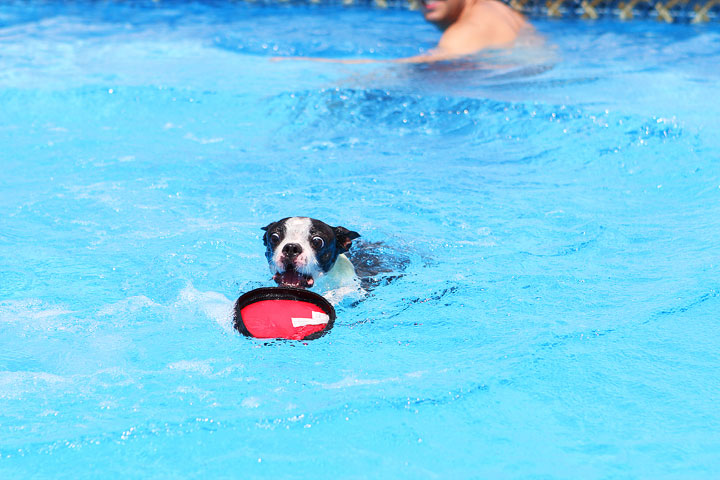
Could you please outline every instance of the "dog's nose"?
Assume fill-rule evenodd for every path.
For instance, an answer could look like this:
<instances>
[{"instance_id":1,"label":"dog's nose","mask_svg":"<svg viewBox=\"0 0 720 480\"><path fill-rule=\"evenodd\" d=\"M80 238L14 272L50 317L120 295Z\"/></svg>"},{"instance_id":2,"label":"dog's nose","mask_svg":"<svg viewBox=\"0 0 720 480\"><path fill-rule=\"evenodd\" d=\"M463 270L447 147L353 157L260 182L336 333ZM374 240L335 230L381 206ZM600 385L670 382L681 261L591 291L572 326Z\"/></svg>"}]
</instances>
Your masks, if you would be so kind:
<instances>
[{"instance_id":1,"label":"dog's nose","mask_svg":"<svg viewBox=\"0 0 720 480\"><path fill-rule=\"evenodd\" d=\"M301 245L294 243L288 243L283 247L282 252L289 258L293 259L299 255L303 251Z\"/></svg>"}]
</instances>

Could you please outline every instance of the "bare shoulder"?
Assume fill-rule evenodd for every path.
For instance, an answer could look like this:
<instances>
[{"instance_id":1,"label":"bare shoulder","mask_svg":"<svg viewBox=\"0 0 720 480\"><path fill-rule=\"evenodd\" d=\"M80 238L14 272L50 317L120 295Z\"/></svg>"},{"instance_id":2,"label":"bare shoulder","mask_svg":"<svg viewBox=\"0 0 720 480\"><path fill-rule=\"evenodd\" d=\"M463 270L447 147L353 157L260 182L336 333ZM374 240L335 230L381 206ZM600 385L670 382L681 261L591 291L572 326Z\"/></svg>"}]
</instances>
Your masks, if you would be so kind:
<instances>
[{"instance_id":1,"label":"bare shoulder","mask_svg":"<svg viewBox=\"0 0 720 480\"><path fill-rule=\"evenodd\" d=\"M465 54L472 53L485 48L499 47L508 45L516 39L519 31L528 25L523 16L502 3L495 0L480 0L474 4L470 10L460 19L445 31L438 45L441 50L458 54Z\"/></svg>"},{"instance_id":2,"label":"bare shoulder","mask_svg":"<svg viewBox=\"0 0 720 480\"><path fill-rule=\"evenodd\" d=\"M484 15L495 15L502 16L504 20L509 23L516 24L518 28L526 23L523 16L519 13L504 3L496 0L481 0L473 5L473 10Z\"/></svg>"}]
</instances>

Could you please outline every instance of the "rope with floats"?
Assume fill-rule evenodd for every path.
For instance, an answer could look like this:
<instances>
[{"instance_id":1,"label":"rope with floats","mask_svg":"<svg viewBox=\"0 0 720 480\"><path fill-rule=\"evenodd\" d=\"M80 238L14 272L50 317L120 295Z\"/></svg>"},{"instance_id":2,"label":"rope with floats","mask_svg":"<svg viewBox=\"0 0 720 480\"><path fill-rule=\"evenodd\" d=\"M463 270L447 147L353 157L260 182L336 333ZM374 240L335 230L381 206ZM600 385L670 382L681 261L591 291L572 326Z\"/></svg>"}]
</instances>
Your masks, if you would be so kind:
<instances>
[{"instance_id":1,"label":"rope with floats","mask_svg":"<svg viewBox=\"0 0 720 480\"><path fill-rule=\"evenodd\" d=\"M652 19L667 23L686 23L701 24L720 20L720 0L559 0L503 0L512 8L532 18L581 18L587 20L612 19L626 21L637 19ZM405 8L418 11L421 7L420 0L305 0L313 4L338 3L345 6L368 5L383 9L392 8ZM273 0L282 3L288 3L294 0ZM252 2L264 0L244 0Z\"/></svg>"}]
</instances>

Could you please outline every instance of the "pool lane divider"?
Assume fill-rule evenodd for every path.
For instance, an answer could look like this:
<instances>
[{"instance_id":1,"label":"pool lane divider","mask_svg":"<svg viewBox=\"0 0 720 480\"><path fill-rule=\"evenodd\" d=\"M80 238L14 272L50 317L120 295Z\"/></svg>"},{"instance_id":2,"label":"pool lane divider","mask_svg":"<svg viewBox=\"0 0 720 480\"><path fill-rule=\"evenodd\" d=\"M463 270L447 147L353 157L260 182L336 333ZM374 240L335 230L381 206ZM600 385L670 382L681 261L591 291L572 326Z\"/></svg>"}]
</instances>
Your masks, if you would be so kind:
<instances>
[{"instance_id":1,"label":"pool lane divider","mask_svg":"<svg viewBox=\"0 0 720 480\"><path fill-rule=\"evenodd\" d=\"M532 19L545 17L552 18L580 18L590 20L596 20L600 18L617 18L623 21L628 21L636 18L645 19L653 18L666 23L688 23L699 24L711 22L717 19L720 12L720 0L499 0ZM370 5L380 9L395 8L406 8L412 10L422 10L423 0L342 0L343 6L362 5ZM322 0L307 0L313 4L334 4L334 1ZM281 3L288 0L276 0ZM250 2L255 0L245 0Z\"/></svg>"},{"instance_id":2,"label":"pool lane divider","mask_svg":"<svg viewBox=\"0 0 720 480\"><path fill-rule=\"evenodd\" d=\"M234 326L242 334L249 337L264 339L311 340L321 337L333 327L336 316L334 308L325 298L318 294L304 289L289 287L263 287L246 292L237 299L234 308Z\"/></svg>"}]
</instances>

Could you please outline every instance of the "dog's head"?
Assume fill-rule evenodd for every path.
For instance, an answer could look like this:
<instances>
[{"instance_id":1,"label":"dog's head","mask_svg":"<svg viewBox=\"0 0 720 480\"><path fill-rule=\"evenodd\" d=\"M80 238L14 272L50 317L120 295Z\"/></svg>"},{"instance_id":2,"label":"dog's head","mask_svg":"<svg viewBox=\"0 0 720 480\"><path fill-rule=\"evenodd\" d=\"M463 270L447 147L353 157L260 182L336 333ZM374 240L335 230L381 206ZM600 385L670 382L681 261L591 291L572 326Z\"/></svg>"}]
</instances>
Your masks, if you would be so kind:
<instances>
[{"instance_id":1,"label":"dog's head","mask_svg":"<svg viewBox=\"0 0 720 480\"><path fill-rule=\"evenodd\" d=\"M270 224L263 228L265 232L263 239L266 247L266 255L274 280L280 285L304 288L309 288L313 286L316 278L331 270L340 254L348 251L353 240L361 235L342 227L332 227L318 220L305 217L289 217Z\"/></svg>"}]
</instances>

